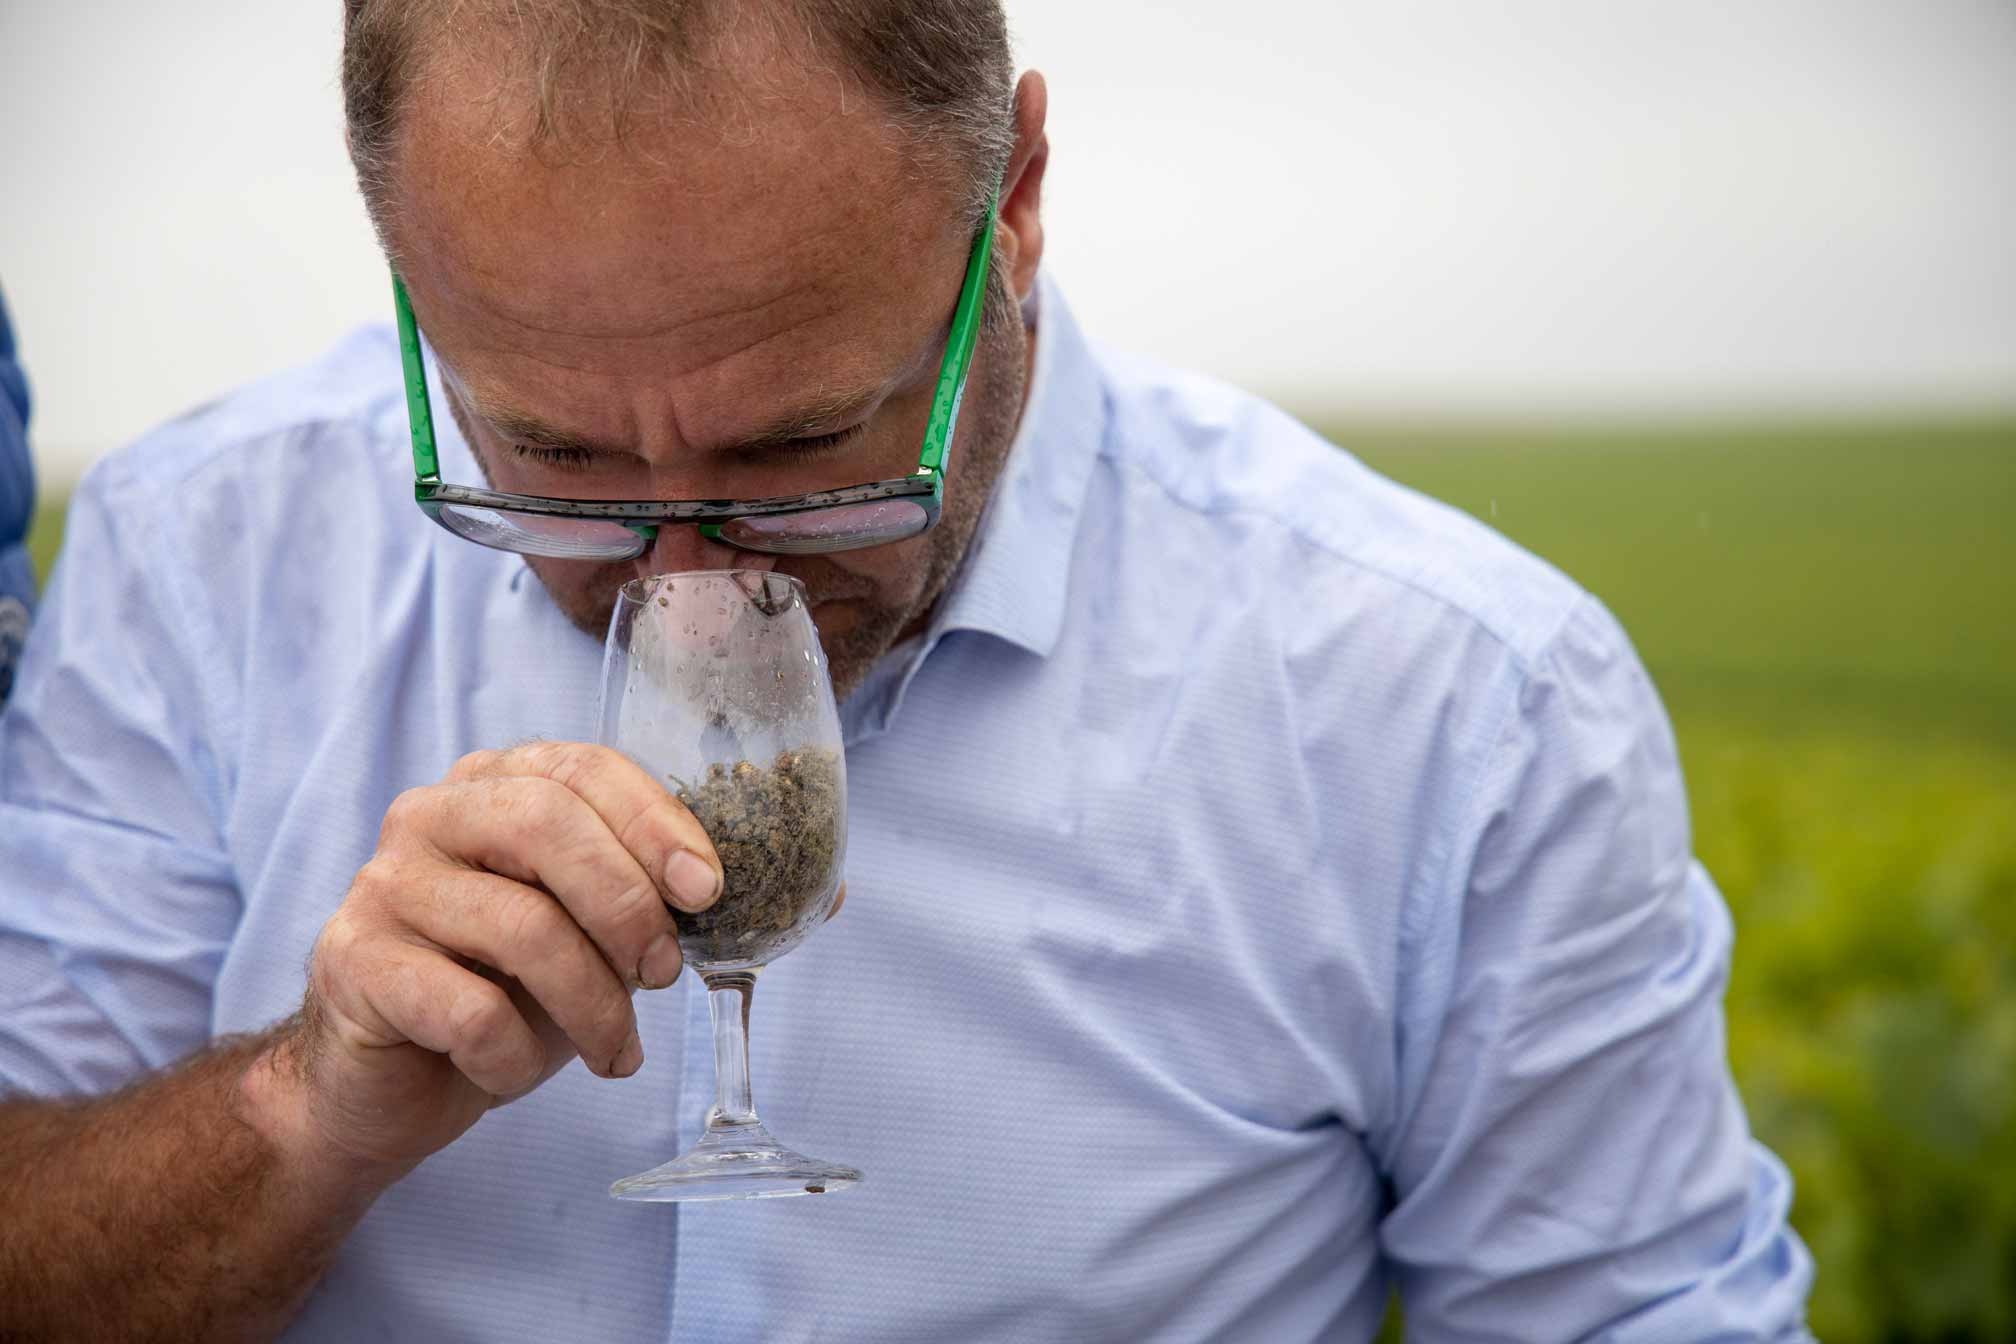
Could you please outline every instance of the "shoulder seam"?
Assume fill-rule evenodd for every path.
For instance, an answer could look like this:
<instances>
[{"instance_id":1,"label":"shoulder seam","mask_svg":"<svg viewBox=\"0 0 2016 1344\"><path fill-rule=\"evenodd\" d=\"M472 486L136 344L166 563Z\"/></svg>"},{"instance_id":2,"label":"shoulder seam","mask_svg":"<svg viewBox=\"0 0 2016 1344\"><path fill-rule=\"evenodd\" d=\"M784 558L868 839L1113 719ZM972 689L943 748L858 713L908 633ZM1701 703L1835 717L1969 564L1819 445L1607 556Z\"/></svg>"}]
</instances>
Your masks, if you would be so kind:
<instances>
[{"instance_id":1,"label":"shoulder seam","mask_svg":"<svg viewBox=\"0 0 2016 1344\"><path fill-rule=\"evenodd\" d=\"M1188 498L1149 463L1107 447L1100 453L1117 467L1146 479L1177 505L1203 517L1222 517L1248 513L1282 527L1299 541L1342 563L1400 586L1473 623L1503 649L1523 678L1531 676L1532 664L1540 660L1558 638L1572 616L1591 596L1568 578L1576 598L1566 603L1546 637L1533 643L1530 660L1494 620L1414 578L1355 554L1309 528L1304 520L1248 502L1229 505L1212 504ZM1345 451L1330 444L1332 451Z\"/></svg>"},{"instance_id":2,"label":"shoulder seam","mask_svg":"<svg viewBox=\"0 0 2016 1344\"><path fill-rule=\"evenodd\" d=\"M214 403L169 421L137 439L124 450L108 455L92 466L91 472L105 475L107 489L143 488L156 480L180 484L229 453L310 431L368 425L370 418L361 406L354 416L318 415L215 438L188 451L169 473L152 479L145 469L136 469L131 460L142 455L136 451L190 424L216 407Z\"/></svg>"}]
</instances>

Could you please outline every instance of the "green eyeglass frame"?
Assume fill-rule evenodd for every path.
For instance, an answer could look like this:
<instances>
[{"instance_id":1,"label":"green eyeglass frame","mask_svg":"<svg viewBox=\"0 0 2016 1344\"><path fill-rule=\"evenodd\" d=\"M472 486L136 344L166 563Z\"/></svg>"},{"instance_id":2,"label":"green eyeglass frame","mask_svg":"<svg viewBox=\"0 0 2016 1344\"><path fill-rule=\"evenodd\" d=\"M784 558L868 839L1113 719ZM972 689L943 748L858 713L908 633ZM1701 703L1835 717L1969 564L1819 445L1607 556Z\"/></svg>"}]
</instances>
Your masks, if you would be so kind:
<instances>
[{"instance_id":1,"label":"green eyeglass frame","mask_svg":"<svg viewBox=\"0 0 2016 1344\"><path fill-rule=\"evenodd\" d=\"M703 536L734 546L737 542L721 533L724 525L741 518L770 517L892 499L912 500L928 517L913 536L935 525L942 505L945 474L981 321L996 222L997 193L972 247L938 375L916 471L907 476L835 490L748 500L643 501L577 500L515 494L444 483L440 476L431 400L418 329L404 285L395 268L391 275L412 446L416 503L433 521L459 536L467 535L442 518L443 506L456 505L552 518L602 520L621 524L638 538L632 557L651 548L662 525L697 525Z\"/></svg>"}]
</instances>

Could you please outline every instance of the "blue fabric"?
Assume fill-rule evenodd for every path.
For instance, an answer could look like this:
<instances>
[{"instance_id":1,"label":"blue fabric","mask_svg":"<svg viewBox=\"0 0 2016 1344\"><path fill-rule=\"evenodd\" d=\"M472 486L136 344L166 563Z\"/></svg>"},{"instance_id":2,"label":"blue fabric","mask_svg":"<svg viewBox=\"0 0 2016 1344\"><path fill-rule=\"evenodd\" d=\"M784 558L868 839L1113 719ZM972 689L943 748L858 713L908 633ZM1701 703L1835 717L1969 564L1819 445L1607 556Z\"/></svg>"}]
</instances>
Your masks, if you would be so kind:
<instances>
[{"instance_id":1,"label":"blue fabric","mask_svg":"<svg viewBox=\"0 0 2016 1344\"><path fill-rule=\"evenodd\" d=\"M25 540L34 513L35 485L26 432L31 407L27 380L17 360L15 342L4 299L0 295L0 704L8 697L35 596L33 574Z\"/></svg>"},{"instance_id":2,"label":"blue fabric","mask_svg":"<svg viewBox=\"0 0 2016 1344\"><path fill-rule=\"evenodd\" d=\"M1788 1176L1751 1138L1725 1063L1721 1011L1732 926L1691 845L1675 748L1655 691L1612 617L1570 581L1468 518L1389 483L1263 404L1227 388L1088 346L1046 282L1032 404L976 546L927 632L888 656L847 704L851 891L844 914L764 975L753 1018L753 1077L766 1120L790 1144L864 1169L863 1185L833 1197L679 1208L614 1204L605 1185L691 1142L712 1088L706 1005L692 980L640 999L645 1070L612 1083L572 1066L530 1098L494 1113L377 1202L289 1339L625 1341L1367 1340L1396 1282L1421 1340L1799 1340L1811 1261L1787 1223ZM371 848L386 804L476 747L592 735L600 647L568 625L518 559L457 542L414 509L393 334L366 330L318 362L166 427L89 475L0 740L0 1082L36 1093L108 1089L228 1031L263 1026L297 1006L310 945ZM447 475L475 480L467 449L442 417Z\"/></svg>"}]
</instances>

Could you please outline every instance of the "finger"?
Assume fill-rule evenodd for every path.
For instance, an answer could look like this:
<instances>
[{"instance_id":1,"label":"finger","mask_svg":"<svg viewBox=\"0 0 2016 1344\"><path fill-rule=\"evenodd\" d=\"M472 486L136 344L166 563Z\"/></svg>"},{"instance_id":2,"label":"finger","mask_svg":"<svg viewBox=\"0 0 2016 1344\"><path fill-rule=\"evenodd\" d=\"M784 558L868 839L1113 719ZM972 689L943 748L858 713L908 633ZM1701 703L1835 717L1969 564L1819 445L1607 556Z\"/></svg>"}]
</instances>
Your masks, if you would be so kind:
<instances>
[{"instance_id":1,"label":"finger","mask_svg":"<svg viewBox=\"0 0 2016 1344\"><path fill-rule=\"evenodd\" d=\"M721 894L723 872L713 844L696 819L664 786L628 757L610 748L581 743L538 741L505 751L479 752L463 758L449 774L450 782L468 782L518 775L533 775L553 780L580 796L663 890L672 904L692 912L707 908Z\"/></svg>"},{"instance_id":2,"label":"finger","mask_svg":"<svg viewBox=\"0 0 2016 1344\"><path fill-rule=\"evenodd\" d=\"M846 885L843 879L838 889L833 903L826 916L827 921L838 913L846 897Z\"/></svg>"},{"instance_id":3,"label":"finger","mask_svg":"<svg viewBox=\"0 0 2016 1344\"><path fill-rule=\"evenodd\" d=\"M544 1047L500 986L465 968L443 952L388 937L346 963L342 973L331 975L321 989L339 1014L363 1025L378 1045L408 1041L445 1056L480 1089L494 1096L510 1095L536 1085L546 1062Z\"/></svg>"},{"instance_id":4,"label":"finger","mask_svg":"<svg viewBox=\"0 0 2016 1344\"><path fill-rule=\"evenodd\" d=\"M545 1052L546 1063L533 1087L520 1092L493 1097L492 1105L504 1105L541 1085L577 1058L578 1052L565 1034L521 983L494 970L478 964L474 968L479 975L495 980L504 987L514 1007L528 1023Z\"/></svg>"},{"instance_id":5,"label":"finger","mask_svg":"<svg viewBox=\"0 0 2016 1344\"><path fill-rule=\"evenodd\" d=\"M611 831L601 816L573 790L544 776L504 775L416 790L394 802L386 826L416 836L449 863L497 874L550 893L594 942L611 967L627 982L652 989L669 985L680 969L673 922L657 884Z\"/></svg>"},{"instance_id":6,"label":"finger","mask_svg":"<svg viewBox=\"0 0 2016 1344\"><path fill-rule=\"evenodd\" d=\"M424 939L515 979L553 1022L593 1071L604 1077L629 1076L641 1061L633 1006L626 985L574 918L549 895L491 873L442 867L422 891L414 893L399 910L407 928Z\"/></svg>"}]
</instances>

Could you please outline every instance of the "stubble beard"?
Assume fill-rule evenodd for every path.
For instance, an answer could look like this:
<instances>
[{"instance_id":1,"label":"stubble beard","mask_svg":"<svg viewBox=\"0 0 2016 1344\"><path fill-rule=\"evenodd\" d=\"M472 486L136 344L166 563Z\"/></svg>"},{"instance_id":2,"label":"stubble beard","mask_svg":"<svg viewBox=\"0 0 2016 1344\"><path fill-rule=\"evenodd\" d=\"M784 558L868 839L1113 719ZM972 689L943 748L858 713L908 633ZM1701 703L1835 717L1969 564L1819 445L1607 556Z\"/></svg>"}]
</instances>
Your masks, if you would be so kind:
<instances>
[{"instance_id":1,"label":"stubble beard","mask_svg":"<svg viewBox=\"0 0 2016 1344\"><path fill-rule=\"evenodd\" d=\"M831 637L822 635L837 698L843 699L859 686L875 663L903 639L922 632L969 551L989 497L1003 469L1020 424L1028 376L1030 339L1005 292L999 296L1008 304L1006 320L989 321L988 359L979 361L961 413L962 434L959 454L949 457L946 493L939 521L927 535L923 582L910 601L890 602L871 595L862 601L860 618L849 629Z\"/></svg>"}]
</instances>

